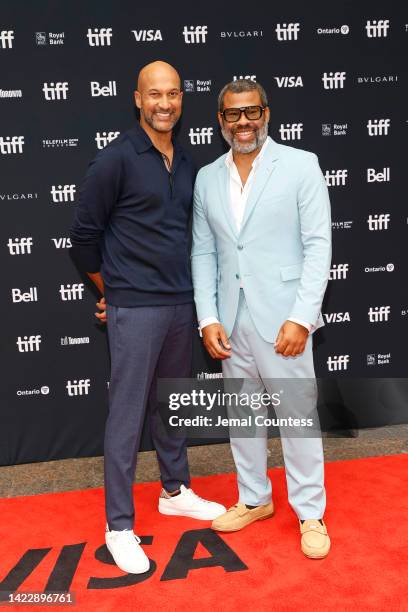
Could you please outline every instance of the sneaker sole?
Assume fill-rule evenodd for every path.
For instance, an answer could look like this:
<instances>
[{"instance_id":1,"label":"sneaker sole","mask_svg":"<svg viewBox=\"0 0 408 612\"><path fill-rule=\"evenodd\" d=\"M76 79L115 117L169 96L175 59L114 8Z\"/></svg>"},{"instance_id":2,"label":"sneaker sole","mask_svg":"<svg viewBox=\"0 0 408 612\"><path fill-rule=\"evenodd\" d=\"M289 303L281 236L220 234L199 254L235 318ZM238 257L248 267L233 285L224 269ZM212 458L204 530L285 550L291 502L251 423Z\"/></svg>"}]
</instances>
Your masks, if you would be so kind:
<instances>
[{"instance_id":1,"label":"sneaker sole","mask_svg":"<svg viewBox=\"0 0 408 612\"><path fill-rule=\"evenodd\" d=\"M134 571L129 571L131 570L121 568L118 564L115 559L112 551L108 543L105 540L106 546L116 564L118 568L127 573L138 574L140 574L148 572L150 568L150 561L147 567L147 569L144 569L136 572Z\"/></svg>"},{"instance_id":2,"label":"sneaker sole","mask_svg":"<svg viewBox=\"0 0 408 612\"><path fill-rule=\"evenodd\" d=\"M273 517L275 513L276 512L272 512L272 513L259 517L253 519L241 527L233 528L225 528L211 527L213 530L222 532L226 533L239 531L243 529L253 523L257 521L260 521L268 519Z\"/></svg>"},{"instance_id":3,"label":"sneaker sole","mask_svg":"<svg viewBox=\"0 0 408 612\"><path fill-rule=\"evenodd\" d=\"M202 516L197 516L196 514L184 512L181 512L171 508L160 508L160 505L158 508L159 513L169 516L179 516L184 517L193 518L197 520L205 520L212 521L216 519L218 517L211 517L207 518L207 517L203 518ZM225 512L226 511L222 511L219 516Z\"/></svg>"}]
</instances>

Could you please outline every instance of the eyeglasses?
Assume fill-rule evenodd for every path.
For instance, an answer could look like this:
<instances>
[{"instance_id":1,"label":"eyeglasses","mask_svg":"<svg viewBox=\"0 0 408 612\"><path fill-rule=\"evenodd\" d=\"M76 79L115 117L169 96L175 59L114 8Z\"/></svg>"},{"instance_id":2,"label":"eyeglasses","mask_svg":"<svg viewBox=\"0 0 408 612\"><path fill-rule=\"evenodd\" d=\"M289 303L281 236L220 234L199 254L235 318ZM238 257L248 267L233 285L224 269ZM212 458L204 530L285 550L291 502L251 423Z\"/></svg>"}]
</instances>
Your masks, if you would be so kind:
<instances>
[{"instance_id":1,"label":"eyeglasses","mask_svg":"<svg viewBox=\"0 0 408 612\"><path fill-rule=\"evenodd\" d=\"M248 107L232 108L225 109L219 112L227 122L235 122L239 121L243 112L248 120L259 120L261 117L266 107L258 106L246 106Z\"/></svg>"}]
</instances>

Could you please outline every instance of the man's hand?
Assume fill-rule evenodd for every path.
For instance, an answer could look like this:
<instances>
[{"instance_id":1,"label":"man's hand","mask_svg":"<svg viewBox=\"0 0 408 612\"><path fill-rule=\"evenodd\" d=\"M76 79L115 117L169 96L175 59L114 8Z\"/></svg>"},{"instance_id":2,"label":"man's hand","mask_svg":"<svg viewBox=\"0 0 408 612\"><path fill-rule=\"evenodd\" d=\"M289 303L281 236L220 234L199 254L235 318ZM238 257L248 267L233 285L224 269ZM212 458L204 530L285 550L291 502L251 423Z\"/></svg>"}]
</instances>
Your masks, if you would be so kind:
<instances>
[{"instance_id":1,"label":"man's hand","mask_svg":"<svg viewBox=\"0 0 408 612\"><path fill-rule=\"evenodd\" d=\"M307 329L303 325L290 321L286 321L280 328L275 344L275 349L276 353L279 353L286 357L290 356L294 357L302 353L303 353L309 333Z\"/></svg>"},{"instance_id":2,"label":"man's hand","mask_svg":"<svg viewBox=\"0 0 408 612\"><path fill-rule=\"evenodd\" d=\"M102 323L106 323L107 318L106 309L106 304L105 299L106 298L102 297L99 302L96 303L96 305L99 309L101 311L100 313L96 312L95 315L99 320Z\"/></svg>"},{"instance_id":3,"label":"man's hand","mask_svg":"<svg viewBox=\"0 0 408 612\"><path fill-rule=\"evenodd\" d=\"M230 357L231 353L231 347L223 326L219 323L215 323L204 327L202 333L204 346L212 358L217 359L226 359Z\"/></svg>"}]
</instances>

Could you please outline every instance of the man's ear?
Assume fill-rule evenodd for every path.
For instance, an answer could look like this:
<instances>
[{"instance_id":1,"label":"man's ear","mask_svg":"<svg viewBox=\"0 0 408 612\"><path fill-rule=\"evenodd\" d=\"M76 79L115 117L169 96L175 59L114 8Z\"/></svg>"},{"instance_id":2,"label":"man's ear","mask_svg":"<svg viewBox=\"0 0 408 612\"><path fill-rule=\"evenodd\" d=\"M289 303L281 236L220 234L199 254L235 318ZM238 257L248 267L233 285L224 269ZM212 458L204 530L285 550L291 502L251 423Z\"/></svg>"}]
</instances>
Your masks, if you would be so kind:
<instances>
[{"instance_id":1,"label":"man's ear","mask_svg":"<svg viewBox=\"0 0 408 612\"><path fill-rule=\"evenodd\" d=\"M265 107L265 108L264 112L266 121L268 121L269 123L270 117L270 111L269 107Z\"/></svg>"},{"instance_id":2,"label":"man's ear","mask_svg":"<svg viewBox=\"0 0 408 612\"><path fill-rule=\"evenodd\" d=\"M135 90L134 92L134 96L135 104L138 109L140 109L142 104L141 103L141 95L139 91Z\"/></svg>"}]
</instances>

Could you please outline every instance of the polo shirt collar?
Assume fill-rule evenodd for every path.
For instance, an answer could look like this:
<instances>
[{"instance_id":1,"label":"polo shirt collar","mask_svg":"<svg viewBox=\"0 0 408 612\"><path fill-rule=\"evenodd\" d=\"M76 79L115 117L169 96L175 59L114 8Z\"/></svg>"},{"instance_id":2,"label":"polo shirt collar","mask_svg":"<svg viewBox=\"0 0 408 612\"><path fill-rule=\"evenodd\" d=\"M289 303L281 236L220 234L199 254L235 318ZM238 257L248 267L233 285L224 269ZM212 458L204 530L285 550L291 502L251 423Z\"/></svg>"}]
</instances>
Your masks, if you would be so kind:
<instances>
[{"instance_id":1,"label":"polo shirt collar","mask_svg":"<svg viewBox=\"0 0 408 612\"><path fill-rule=\"evenodd\" d=\"M140 125L137 121L133 128L129 129L129 135L133 143L138 154L144 153L151 148L155 148L150 138L143 128ZM183 151L179 143L175 138L173 133L172 137L172 141L174 149L174 157L179 156L184 157Z\"/></svg>"}]
</instances>

